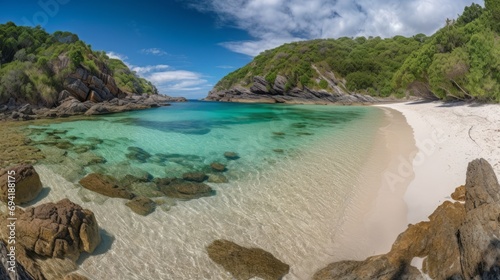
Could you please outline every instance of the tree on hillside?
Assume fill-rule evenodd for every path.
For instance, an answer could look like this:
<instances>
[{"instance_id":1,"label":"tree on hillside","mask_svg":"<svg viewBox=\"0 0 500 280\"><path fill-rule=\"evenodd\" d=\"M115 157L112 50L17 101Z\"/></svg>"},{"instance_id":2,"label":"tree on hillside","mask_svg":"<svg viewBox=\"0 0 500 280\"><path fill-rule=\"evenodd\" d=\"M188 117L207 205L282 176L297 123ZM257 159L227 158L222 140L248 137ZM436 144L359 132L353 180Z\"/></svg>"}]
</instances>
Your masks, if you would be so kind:
<instances>
[{"instance_id":1,"label":"tree on hillside","mask_svg":"<svg viewBox=\"0 0 500 280\"><path fill-rule=\"evenodd\" d=\"M490 13L491 17L491 23L492 27L495 31L500 32L500 0L485 0L485 6L486 10Z\"/></svg>"}]
</instances>

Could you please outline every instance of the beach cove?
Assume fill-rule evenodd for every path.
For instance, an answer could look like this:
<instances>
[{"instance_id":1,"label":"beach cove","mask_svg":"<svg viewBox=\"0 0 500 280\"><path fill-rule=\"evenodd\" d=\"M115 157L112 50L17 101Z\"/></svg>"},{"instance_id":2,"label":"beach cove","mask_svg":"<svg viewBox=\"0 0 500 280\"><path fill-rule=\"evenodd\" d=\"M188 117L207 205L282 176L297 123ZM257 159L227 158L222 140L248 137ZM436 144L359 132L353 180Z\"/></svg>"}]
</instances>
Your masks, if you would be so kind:
<instances>
[{"instance_id":1,"label":"beach cove","mask_svg":"<svg viewBox=\"0 0 500 280\"><path fill-rule=\"evenodd\" d=\"M443 107L442 103L409 104L389 104L370 112L370 119L362 118L348 126L345 134L326 134L311 140L306 148L289 153L283 158L268 158L266 168L250 170L257 172L236 172L251 168L244 158L229 162L227 175L231 182L225 184L210 184L218 194L214 196L165 204L146 217L138 216L125 206L122 199L106 198L97 194L84 193L78 185L57 173L57 168L49 164L35 165L47 192L35 205L67 198L94 212L99 223L103 242L93 255L82 257L79 261L80 267L78 272L91 278L108 275L120 275L128 279L145 279L152 277L170 279L232 279L230 275L208 258L205 248L214 239L227 239L247 247L258 247L266 250L290 266L290 273L283 279L309 279L314 272L331 262L348 259L361 260L369 256L387 252L396 238L409 224L424 220L458 185L463 184L466 164L469 159L482 156L495 163L495 147L491 140L477 143L472 141L460 147L470 152L463 158L463 166L452 168L452 174L460 174L452 183L432 184L434 191L422 190L420 180L440 177L422 169L418 152L430 158L435 155L418 145L431 138L436 153L445 159L457 151L447 144L463 133L463 129L444 135L428 128L429 123L435 129L438 118L442 128L456 122L456 118L443 118L440 112L459 108L455 115L468 121L481 132L494 134L496 123L493 119L482 128L476 119L496 115L484 113L499 107L485 104L488 109L462 106L454 107ZM490 157L470 149L470 144L481 146L485 154L491 149ZM285 128L280 122L274 122L267 133ZM415 124L423 115L427 116L426 123ZM422 203L428 203L429 207L422 207ZM494 169L498 175L498 163ZM407 164L414 166L408 171ZM285 136L278 133L270 136Z\"/></svg>"}]
</instances>

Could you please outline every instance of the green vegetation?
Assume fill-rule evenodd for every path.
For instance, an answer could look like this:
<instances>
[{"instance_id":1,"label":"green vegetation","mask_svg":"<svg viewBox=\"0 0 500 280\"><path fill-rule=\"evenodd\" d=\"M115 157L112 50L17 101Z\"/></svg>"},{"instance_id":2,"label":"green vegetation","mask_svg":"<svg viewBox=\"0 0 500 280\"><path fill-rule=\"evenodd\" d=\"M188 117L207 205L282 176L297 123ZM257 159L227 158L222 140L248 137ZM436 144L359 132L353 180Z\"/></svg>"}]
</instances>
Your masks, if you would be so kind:
<instances>
[{"instance_id":1,"label":"green vegetation","mask_svg":"<svg viewBox=\"0 0 500 280\"><path fill-rule=\"evenodd\" d=\"M78 36L69 32L57 31L50 35L39 27L27 27L17 26L11 22L0 24L0 103L5 103L12 97L20 101L36 104L42 104L50 107L56 104L58 94L63 88L63 83L66 77L78 67L85 68L94 74L104 73L113 75L118 86L125 92L142 93L157 93L156 88L149 82L139 77L133 72L120 60L110 59L103 51L93 51L90 46L79 40Z\"/></svg>"},{"instance_id":2,"label":"green vegetation","mask_svg":"<svg viewBox=\"0 0 500 280\"><path fill-rule=\"evenodd\" d=\"M385 39L378 37L345 38L307 41L287 44L260 54L249 64L229 74L216 84L216 89L223 90L238 85L248 87L252 85L254 76L263 76L272 85L278 74L287 78L286 91L295 88L329 89L329 84L325 77L334 82L345 81L344 86L349 91L384 97L389 95L402 96L407 93L428 98L437 98L445 100L462 99L500 102L500 0L486 0L486 9L477 4L466 7L457 20L446 20L446 25L430 37L420 34L407 38L401 36Z\"/></svg>"}]
</instances>

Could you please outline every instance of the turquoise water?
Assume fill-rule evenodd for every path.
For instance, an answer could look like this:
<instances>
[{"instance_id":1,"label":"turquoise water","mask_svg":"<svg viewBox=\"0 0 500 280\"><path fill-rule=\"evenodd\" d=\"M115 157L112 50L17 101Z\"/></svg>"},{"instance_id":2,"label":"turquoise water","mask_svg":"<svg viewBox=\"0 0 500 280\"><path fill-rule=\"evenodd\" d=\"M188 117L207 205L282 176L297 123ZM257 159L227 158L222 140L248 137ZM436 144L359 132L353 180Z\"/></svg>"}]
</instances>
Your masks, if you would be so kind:
<instances>
[{"instance_id":1,"label":"turquoise water","mask_svg":"<svg viewBox=\"0 0 500 280\"><path fill-rule=\"evenodd\" d=\"M314 272L330 263L336 252L336 242L342 233L347 209L352 206L357 195L365 191L358 181L362 167L373 150L373 143L381 127L388 124L384 111L374 107L293 105L278 105L191 102L173 104L169 107L80 119L69 119L54 123L29 127L32 140L48 157L36 167L44 186L51 189L41 203L67 198L94 213L105 238L103 253L93 254L81 262L79 273L101 279L148 279L233 279L233 277L209 259L205 247L216 239L227 239L243 246L263 248L291 266L289 274L283 280L310 279ZM146 216L137 215L128 208L124 199L105 198L82 188L77 182L89 172L106 173L119 179L128 174L139 176L146 172L156 177L180 177L184 172L197 171L212 173L208 165L215 160L226 164L228 170L223 173L230 182L226 184L208 183L216 195L186 201L150 195L158 204L154 212ZM152 183L144 183L132 190L145 196ZM223 156L226 151L236 152L240 157L236 160L228 160Z\"/></svg>"},{"instance_id":2,"label":"turquoise water","mask_svg":"<svg viewBox=\"0 0 500 280\"><path fill-rule=\"evenodd\" d=\"M175 103L168 107L89 118L91 119L56 123L45 126L31 126L33 141L47 141L39 146L47 153L56 154L54 146L65 149L64 161L52 160L62 166L58 171L73 181L89 172L102 172L119 178L129 174L139 174L145 171L156 177L178 177L189 171L210 171L209 164L215 161L227 164L228 170L225 175L234 180L253 172L265 169L281 160L292 158L305 149L321 139L343 133L346 129L351 130L356 123L380 117L380 110L369 107L349 107L302 105L243 104L207 102L190 102L186 103ZM92 163L78 161L90 154L101 157L101 162ZM236 152L241 157L237 160L227 160L223 155L226 151ZM70 143L66 146L54 145L62 142Z\"/></svg>"}]
</instances>

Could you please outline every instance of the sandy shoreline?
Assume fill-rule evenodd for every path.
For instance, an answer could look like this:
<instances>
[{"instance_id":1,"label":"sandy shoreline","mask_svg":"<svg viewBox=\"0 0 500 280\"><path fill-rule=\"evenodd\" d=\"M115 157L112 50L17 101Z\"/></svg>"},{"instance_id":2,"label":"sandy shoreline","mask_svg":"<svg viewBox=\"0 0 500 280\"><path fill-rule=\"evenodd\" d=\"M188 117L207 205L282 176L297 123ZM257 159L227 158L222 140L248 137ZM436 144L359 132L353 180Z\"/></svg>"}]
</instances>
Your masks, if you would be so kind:
<instances>
[{"instance_id":1,"label":"sandy shoreline","mask_svg":"<svg viewBox=\"0 0 500 280\"><path fill-rule=\"evenodd\" d=\"M455 188L465 183L467 164L477 158L484 158L492 164L496 174L500 176L500 143L497 139L500 134L500 105L468 105L461 103L426 102L428 103L403 103L380 105L384 107L391 108L400 111L405 117L413 130L416 143L419 151L411 163L416 177L409 185L404 198L408 208L408 223L415 223L425 220L444 200L451 200L450 195ZM400 160L401 167L406 163Z\"/></svg>"}]
</instances>

